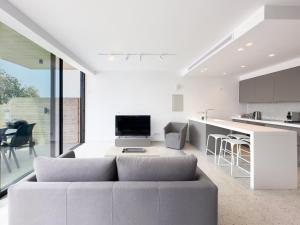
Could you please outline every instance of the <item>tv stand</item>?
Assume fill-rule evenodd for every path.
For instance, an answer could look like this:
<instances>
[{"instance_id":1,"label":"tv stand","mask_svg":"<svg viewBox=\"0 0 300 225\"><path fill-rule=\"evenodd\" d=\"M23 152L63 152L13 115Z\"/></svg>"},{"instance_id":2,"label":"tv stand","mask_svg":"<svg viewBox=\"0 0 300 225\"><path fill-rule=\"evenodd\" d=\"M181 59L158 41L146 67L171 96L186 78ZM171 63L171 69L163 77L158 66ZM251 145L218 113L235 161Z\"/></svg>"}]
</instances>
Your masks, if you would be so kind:
<instances>
[{"instance_id":1,"label":"tv stand","mask_svg":"<svg viewBox=\"0 0 300 225\"><path fill-rule=\"evenodd\" d=\"M151 141L150 137L139 137L129 136L125 136L123 137L117 137L115 140L115 146L118 147L147 147L151 145Z\"/></svg>"}]
</instances>

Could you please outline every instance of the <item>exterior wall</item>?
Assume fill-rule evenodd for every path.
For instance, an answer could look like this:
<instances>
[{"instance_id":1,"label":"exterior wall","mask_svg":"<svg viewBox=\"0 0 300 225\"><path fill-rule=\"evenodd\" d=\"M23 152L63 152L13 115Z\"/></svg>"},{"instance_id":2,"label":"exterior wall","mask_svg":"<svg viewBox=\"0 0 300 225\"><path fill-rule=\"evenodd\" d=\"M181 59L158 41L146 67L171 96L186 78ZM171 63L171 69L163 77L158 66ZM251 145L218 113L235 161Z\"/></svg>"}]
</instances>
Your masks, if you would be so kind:
<instances>
[{"instance_id":1,"label":"exterior wall","mask_svg":"<svg viewBox=\"0 0 300 225\"><path fill-rule=\"evenodd\" d=\"M50 142L50 98L13 98L9 103L4 105L0 105L0 127L6 127L6 121L14 119L20 119L28 121L28 123L36 123L33 132L33 136L37 144L44 144ZM64 143L79 143L79 98L64 98ZM58 106L58 99L57 104Z\"/></svg>"}]
</instances>

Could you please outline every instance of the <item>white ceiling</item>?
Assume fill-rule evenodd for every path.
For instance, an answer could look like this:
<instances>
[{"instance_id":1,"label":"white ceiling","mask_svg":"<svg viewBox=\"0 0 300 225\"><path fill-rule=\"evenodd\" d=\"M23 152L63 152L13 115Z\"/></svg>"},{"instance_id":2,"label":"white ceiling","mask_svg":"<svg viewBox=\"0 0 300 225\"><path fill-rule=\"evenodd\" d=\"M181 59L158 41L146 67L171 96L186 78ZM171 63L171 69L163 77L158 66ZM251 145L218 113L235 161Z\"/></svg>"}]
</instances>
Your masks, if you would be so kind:
<instances>
[{"instance_id":1,"label":"white ceiling","mask_svg":"<svg viewBox=\"0 0 300 225\"><path fill-rule=\"evenodd\" d=\"M233 0L146 0L129 0L125 1L119 0L87 0L83 1L65 0L10 0L10 2L90 66L93 70L100 71L112 70L143 71L153 70L157 71L162 70L177 73L190 64L208 49L231 31L264 4L300 4L299 0L253 0L249 1ZM123 56L111 62L105 57L96 55L101 52L116 53L125 53L129 52L140 53L173 53L177 55L168 57L162 62L156 57L144 57L141 63L138 58L131 58L126 62ZM265 35L264 40L268 42L270 35ZM213 66L217 66L219 62L215 62Z\"/></svg>"},{"instance_id":2,"label":"white ceiling","mask_svg":"<svg viewBox=\"0 0 300 225\"><path fill-rule=\"evenodd\" d=\"M0 59L1 59L15 63L31 69L46 69L50 67L50 53L45 50L26 38L21 35L0 22ZM39 62L42 58L43 62L41 65Z\"/></svg>"},{"instance_id":3,"label":"white ceiling","mask_svg":"<svg viewBox=\"0 0 300 225\"><path fill-rule=\"evenodd\" d=\"M300 56L300 20L264 20L264 21L252 29L208 59L188 75L205 76L239 76L245 74L283 62L296 58ZM251 43L251 46L247 46L247 43Z\"/></svg>"}]
</instances>

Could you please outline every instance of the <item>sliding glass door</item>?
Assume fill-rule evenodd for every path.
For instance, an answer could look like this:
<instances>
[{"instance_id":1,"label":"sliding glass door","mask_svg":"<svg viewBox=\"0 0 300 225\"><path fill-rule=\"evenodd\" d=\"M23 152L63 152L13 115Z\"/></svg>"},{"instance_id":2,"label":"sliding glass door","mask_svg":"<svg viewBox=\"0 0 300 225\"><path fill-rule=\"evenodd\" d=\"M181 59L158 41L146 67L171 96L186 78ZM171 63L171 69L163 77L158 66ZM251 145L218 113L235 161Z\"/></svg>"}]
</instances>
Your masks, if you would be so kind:
<instances>
[{"instance_id":1,"label":"sliding glass door","mask_svg":"<svg viewBox=\"0 0 300 225\"><path fill-rule=\"evenodd\" d=\"M16 182L33 171L33 159L37 156L46 156L55 157L75 147L84 142L84 96L84 74L54 55L0 22L0 160L0 194L2 195L9 185Z\"/></svg>"},{"instance_id":2,"label":"sliding glass door","mask_svg":"<svg viewBox=\"0 0 300 225\"><path fill-rule=\"evenodd\" d=\"M36 155L50 156L56 154L51 152L51 92L51 54L47 51L21 35L17 33L5 25L0 22L0 123L0 127L1 131L0 135L1 143L0 149L1 161L1 169L0 190L4 189L9 185L32 171L33 167L32 161ZM54 147L52 151L57 152Z\"/></svg>"},{"instance_id":3,"label":"sliding glass door","mask_svg":"<svg viewBox=\"0 0 300 225\"><path fill-rule=\"evenodd\" d=\"M63 111L63 152L69 151L80 143L80 115L81 99L80 86L81 88L80 81L80 71L68 64L64 62L63 65L63 107L62 105Z\"/></svg>"}]
</instances>

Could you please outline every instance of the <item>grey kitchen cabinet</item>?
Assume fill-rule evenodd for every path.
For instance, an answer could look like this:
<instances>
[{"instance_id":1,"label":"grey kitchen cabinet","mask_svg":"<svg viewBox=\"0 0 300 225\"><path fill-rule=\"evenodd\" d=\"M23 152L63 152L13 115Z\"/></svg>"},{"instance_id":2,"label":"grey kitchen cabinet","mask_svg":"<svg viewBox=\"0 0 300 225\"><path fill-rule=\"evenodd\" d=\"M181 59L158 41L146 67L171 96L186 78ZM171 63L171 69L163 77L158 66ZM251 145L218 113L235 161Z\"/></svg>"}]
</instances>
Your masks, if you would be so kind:
<instances>
[{"instance_id":1,"label":"grey kitchen cabinet","mask_svg":"<svg viewBox=\"0 0 300 225\"><path fill-rule=\"evenodd\" d=\"M239 101L242 103L254 103L273 102L274 100L274 80L273 76L269 75L265 76L263 76L249 79L240 81L239 90Z\"/></svg>"},{"instance_id":2,"label":"grey kitchen cabinet","mask_svg":"<svg viewBox=\"0 0 300 225\"><path fill-rule=\"evenodd\" d=\"M255 93L255 97L254 102L257 103L273 102L274 100L274 76L272 75L264 75L266 76L262 76L255 78L254 77L255 83L255 87L254 89Z\"/></svg>"},{"instance_id":3,"label":"grey kitchen cabinet","mask_svg":"<svg viewBox=\"0 0 300 225\"><path fill-rule=\"evenodd\" d=\"M300 102L300 67L296 67L289 69L280 71L262 76L240 81L239 86L239 99L240 103L261 103L284 102Z\"/></svg>"},{"instance_id":4,"label":"grey kitchen cabinet","mask_svg":"<svg viewBox=\"0 0 300 225\"><path fill-rule=\"evenodd\" d=\"M295 102L300 101L300 67L294 67L296 68L289 69L274 73L274 101L277 102Z\"/></svg>"},{"instance_id":5,"label":"grey kitchen cabinet","mask_svg":"<svg viewBox=\"0 0 300 225\"><path fill-rule=\"evenodd\" d=\"M251 79L249 79L240 81L239 86L239 102L242 103L248 103L255 102L255 90L254 92L255 84L255 79L253 78Z\"/></svg>"}]
</instances>

